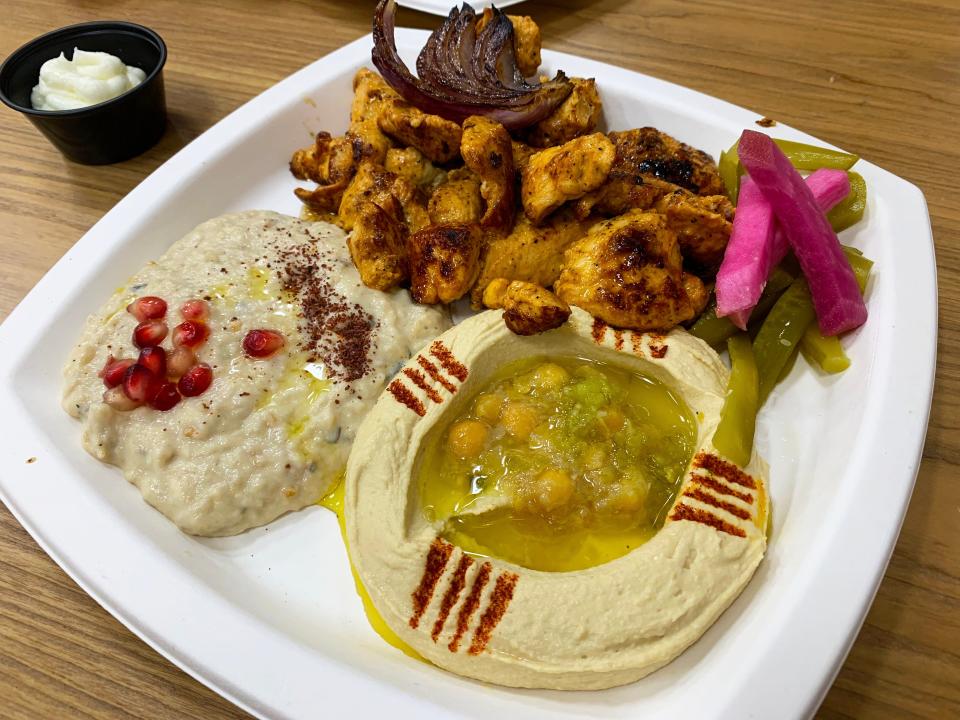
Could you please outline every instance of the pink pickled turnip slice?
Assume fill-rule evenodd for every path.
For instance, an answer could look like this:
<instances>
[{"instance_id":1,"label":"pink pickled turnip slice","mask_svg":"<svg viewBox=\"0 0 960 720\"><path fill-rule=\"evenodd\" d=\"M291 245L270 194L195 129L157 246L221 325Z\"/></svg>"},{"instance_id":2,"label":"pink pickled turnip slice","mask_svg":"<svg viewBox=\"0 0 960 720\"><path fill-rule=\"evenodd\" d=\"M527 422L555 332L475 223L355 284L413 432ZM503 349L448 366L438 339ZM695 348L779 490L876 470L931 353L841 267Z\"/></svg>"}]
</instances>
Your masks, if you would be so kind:
<instances>
[{"instance_id":1,"label":"pink pickled turnip slice","mask_svg":"<svg viewBox=\"0 0 960 720\"><path fill-rule=\"evenodd\" d=\"M752 179L748 176L743 179L732 231L716 281L717 316L727 316L739 329L745 329L751 312L758 301L772 269L783 260L790 245L781 228L776 225L772 208ZM850 193L848 174L841 170L823 168L815 171L805 181L821 210L826 213Z\"/></svg>"},{"instance_id":2,"label":"pink pickled turnip slice","mask_svg":"<svg viewBox=\"0 0 960 720\"><path fill-rule=\"evenodd\" d=\"M821 331L827 337L859 327L867 320L867 309L852 270L842 251L837 236L806 183L784 154L766 134L745 129L738 145L740 161L772 207L777 220L783 229L808 282Z\"/></svg>"}]
</instances>

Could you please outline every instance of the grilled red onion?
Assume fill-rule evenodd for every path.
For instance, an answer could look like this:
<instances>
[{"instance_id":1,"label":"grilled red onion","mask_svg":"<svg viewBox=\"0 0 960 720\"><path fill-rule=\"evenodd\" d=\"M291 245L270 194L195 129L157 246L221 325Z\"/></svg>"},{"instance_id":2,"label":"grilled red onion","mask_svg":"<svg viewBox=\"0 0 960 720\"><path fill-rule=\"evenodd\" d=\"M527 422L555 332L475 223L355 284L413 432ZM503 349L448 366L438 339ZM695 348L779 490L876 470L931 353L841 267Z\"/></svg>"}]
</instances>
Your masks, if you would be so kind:
<instances>
[{"instance_id":1,"label":"grilled red onion","mask_svg":"<svg viewBox=\"0 0 960 720\"><path fill-rule=\"evenodd\" d=\"M432 33L417 59L418 78L411 73L398 54L395 41L396 0L380 0L374 14L372 60L388 83L406 100L425 112L460 122L472 115L483 115L503 124L509 130L525 128L541 120L555 110L571 92L573 86L561 71L550 82L530 83L522 75L516 65L512 23L502 11L494 8L491 21L478 33L476 12L465 2L461 8L453 8L444 23Z\"/></svg>"}]
</instances>

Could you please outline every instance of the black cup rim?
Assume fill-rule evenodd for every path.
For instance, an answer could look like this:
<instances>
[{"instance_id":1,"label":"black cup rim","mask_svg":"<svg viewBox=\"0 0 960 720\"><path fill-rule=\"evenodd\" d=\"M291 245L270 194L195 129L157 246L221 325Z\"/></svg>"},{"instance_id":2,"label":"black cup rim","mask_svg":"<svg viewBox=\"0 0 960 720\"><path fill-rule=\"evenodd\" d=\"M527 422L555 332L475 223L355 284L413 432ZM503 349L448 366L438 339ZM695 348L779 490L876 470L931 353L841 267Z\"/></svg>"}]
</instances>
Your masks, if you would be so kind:
<instances>
[{"instance_id":1,"label":"black cup rim","mask_svg":"<svg viewBox=\"0 0 960 720\"><path fill-rule=\"evenodd\" d=\"M147 86L163 70L167 57L167 47L160 35L148 27L127 21L93 21L62 27L46 33L31 40L10 54L0 66L0 79L2 79L8 67L12 67L37 45L52 39L66 38L75 33L82 34L92 30L112 30L132 32L143 36L157 46L160 52L160 57L155 67L149 72L141 83L117 96L96 104L69 110L49 111L23 106L10 99L4 91L0 81L0 101L12 109L27 115L39 117L76 117L91 113L111 104L116 103Z\"/></svg>"}]
</instances>

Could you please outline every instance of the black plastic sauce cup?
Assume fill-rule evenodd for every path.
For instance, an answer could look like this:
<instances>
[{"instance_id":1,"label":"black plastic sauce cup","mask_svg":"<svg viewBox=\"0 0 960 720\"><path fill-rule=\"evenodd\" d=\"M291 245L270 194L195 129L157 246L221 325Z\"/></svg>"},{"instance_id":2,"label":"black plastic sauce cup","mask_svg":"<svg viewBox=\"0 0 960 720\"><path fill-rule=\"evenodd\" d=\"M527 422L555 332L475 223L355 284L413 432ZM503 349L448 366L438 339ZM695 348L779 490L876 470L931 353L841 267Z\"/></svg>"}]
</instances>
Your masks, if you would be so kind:
<instances>
[{"instance_id":1,"label":"black plastic sauce cup","mask_svg":"<svg viewBox=\"0 0 960 720\"><path fill-rule=\"evenodd\" d=\"M153 31L137 24L120 21L98 21L69 26L38 37L12 53L0 67L0 100L10 107L26 115L43 134L69 159L82 164L106 164L122 161L140 154L158 141L166 128L166 109L162 71L168 54L163 40ZM38 83L41 64L62 53L71 58L75 47L85 51L100 51L112 54L128 65L142 69L147 75L142 83L113 99L75 110L47 111L34 109L31 104L31 90Z\"/></svg>"}]
</instances>

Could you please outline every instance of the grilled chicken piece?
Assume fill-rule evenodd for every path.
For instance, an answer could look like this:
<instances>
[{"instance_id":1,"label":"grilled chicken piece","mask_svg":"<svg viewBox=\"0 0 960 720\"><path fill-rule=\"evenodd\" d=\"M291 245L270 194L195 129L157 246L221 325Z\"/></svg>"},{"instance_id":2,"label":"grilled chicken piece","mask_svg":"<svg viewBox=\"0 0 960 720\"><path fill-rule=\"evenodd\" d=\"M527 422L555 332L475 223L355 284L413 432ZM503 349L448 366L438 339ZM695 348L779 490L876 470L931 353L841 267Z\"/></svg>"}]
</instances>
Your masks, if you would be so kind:
<instances>
[{"instance_id":1,"label":"grilled chicken piece","mask_svg":"<svg viewBox=\"0 0 960 720\"><path fill-rule=\"evenodd\" d=\"M698 196L684 190L677 190L660 198L654 206L657 211L665 215L668 227L676 233L685 265L698 272L713 274L719 267L731 232L735 209L733 205L725 195Z\"/></svg>"},{"instance_id":2,"label":"grilled chicken piece","mask_svg":"<svg viewBox=\"0 0 960 720\"><path fill-rule=\"evenodd\" d=\"M418 150L414 146L405 148L392 148L387 151L384 167L388 171L400 176L412 185L429 189L442 180L444 172L438 169Z\"/></svg>"},{"instance_id":3,"label":"grilled chicken piece","mask_svg":"<svg viewBox=\"0 0 960 720\"><path fill-rule=\"evenodd\" d=\"M705 309L710 297L710 293L702 280L697 276L691 273L683 272L681 279L683 287L693 307L693 317L699 316Z\"/></svg>"},{"instance_id":4,"label":"grilled chicken piece","mask_svg":"<svg viewBox=\"0 0 960 720\"><path fill-rule=\"evenodd\" d=\"M532 335L556 328L565 323L571 314L569 305L544 287L531 283L503 278L496 278L483 290L483 305L492 309L504 308L503 318L509 330L519 335Z\"/></svg>"},{"instance_id":5,"label":"grilled chicken piece","mask_svg":"<svg viewBox=\"0 0 960 720\"><path fill-rule=\"evenodd\" d=\"M583 236L592 221L580 221L569 209L562 209L548 218L541 226L534 226L524 213L519 214L515 225L510 233L499 236L488 236L488 246L483 261L481 272L471 297L473 305L480 306L482 294L488 283L497 278L526 281L546 287L551 286L560 274L565 249L573 242Z\"/></svg>"},{"instance_id":6,"label":"grilled chicken piece","mask_svg":"<svg viewBox=\"0 0 960 720\"><path fill-rule=\"evenodd\" d=\"M433 224L461 223L478 223L483 213L479 177L465 167L447 173L447 180L436 187L429 200L428 213Z\"/></svg>"},{"instance_id":7,"label":"grilled chicken piece","mask_svg":"<svg viewBox=\"0 0 960 720\"><path fill-rule=\"evenodd\" d=\"M569 200L577 199L601 186L605 181L614 161L615 151L613 143L601 132L572 140L560 146L545 149L531 157L522 173L521 196L524 212L531 221L538 224L548 215Z\"/></svg>"},{"instance_id":8,"label":"grilled chicken piece","mask_svg":"<svg viewBox=\"0 0 960 720\"><path fill-rule=\"evenodd\" d=\"M481 183L481 192L486 208L480 224L483 229L505 229L512 226L514 217L516 200L515 175L511 138L502 125L482 116L471 116L464 121L460 151L467 167L479 176Z\"/></svg>"},{"instance_id":9,"label":"grilled chicken piece","mask_svg":"<svg viewBox=\"0 0 960 720\"><path fill-rule=\"evenodd\" d=\"M458 157L462 134L461 127L456 123L436 115L427 114L401 99L389 99L381 104L377 120L380 130L399 141L402 145L413 146L433 162L445 163Z\"/></svg>"},{"instance_id":10,"label":"grilled chicken piece","mask_svg":"<svg viewBox=\"0 0 960 720\"><path fill-rule=\"evenodd\" d=\"M389 291L406 281L409 275L406 242L405 243L406 227L388 212L373 202L366 201L359 204L352 232L348 235L347 244L354 264L357 268L363 283L370 288L382 291Z\"/></svg>"},{"instance_id":11,"label":"grilled chicken piece","mask_svg":"<svg viewBox=\"0 0 960 720\"><path fill-rule=\"evenodd\" d=\"M535 74L541 63L541 35L539 27L532 17L507 15L513 27L515 59L518 68L524 77L530 77ZM493 14L492 9L486 8L478 20L476 30L478 34L491 21Z\"/></svg>"},{"instance_id":12,"label":"grilled chicken piece","mask_svg":"<svg viewBox=\"0 0 960 720\"><path fill-rule=\"evenodd\" d=\"M429 218L417 188L404 179L370 162L365 162L360 167L352 181L344 193L339 209L341 225L346 230L352 230L360 214L364 202L373 202L399 222L406 225L412 233L429 224Z\"/></svg>"},{"instance_id":13,"label":"grilled chicken piece","mask_svg":"<svg viewBox=\"0 0 960 720\"><path fill-rule=\"evenodd\" d=\"M327 133L318 133L313 146L295 152L290 165L294 177L314 180L322 185L313 191L297 187L294 192L312 211L319 213L335 212L348 185L362 162L368 160L382 165L393 142L379 130L377 117L381 104L387 99L400 97L378 74L362 68L354 77L354 97L351 108L349 129L344 136L333 138Z\"/></svg>"},{"instance_id":14,"label":"grilled chicken piece","mask_svg":"<svg viewBox=\"0 0 960 720\"><path fill-rule=\"evenodd\" d=\"M608 216L618 215L630 209L646 209L652 207L660 197L679 188L701 195L715 195L724 193L717 166L706 153L679 142L668 135L650 127L607 134L616 147L616 156L607 180L602 187L576 202L577 213L584 218L592 211Z\"/></svg>"},{"instance_id":15,"label":"grilled chicken piece","mask_svg":"<svg viewBox=\"0 0 960 720\"><path fill-rule=\"evenodd\" d=\"M410 290L414 301L423 304L450 303L465 295L474 284L480 269L480 257L483 246L483 233L476 223L452 223L439 225L432 225L411 235L408 241L408 251L411 283Z\"/></svg>"},{"instance_id":16,"label":"grilled chicken piece","mask_svg":"<svg viewBox=\"0 0 960 720\"><path fill-rule=\"evenodd\" d=\"M527 142L532 146L541 148L560 145L573 139L593 132L599 123L602 116L602 104L594 79L569 78L573 88L571 93L566 99L553 113L530 128L526 134Z\"/></svg>"},{"instance_id":17,"label":"grilled chicken piece","mask_svg":"<svg viewBox=\"0 0 960 720\"><path fill-rule=\"evenodd\" d=\"M554 286L554 292L564 301L582 308L611 325L639 330L667 330L695 316L695 307L685 288L680 250L675 233L667 227L666 217L658 213L633 210L623 215L595 224L585 236L566 249L562 271Z\"/></svg>"},{"instance_id":18,"label":"grilled chicken piece","mask_svg":"<svg viewBox=\"0 0 960 720\"><path fill-rule=\"evenodd\" d=\"M531 157L539 151L538 149L519 141L512 139L512 154L514 162L514 166L517 172L521 172L528 162Z\"/></svg>"}]
</instances>

